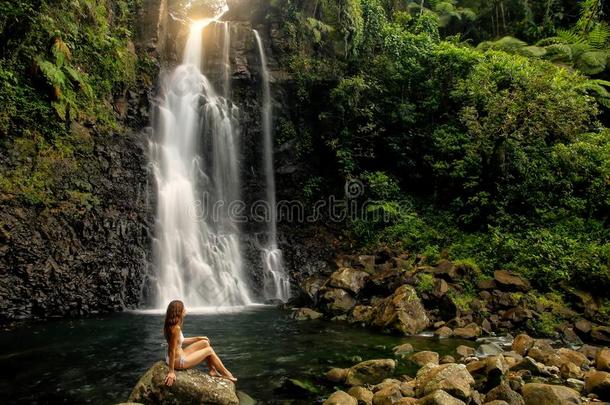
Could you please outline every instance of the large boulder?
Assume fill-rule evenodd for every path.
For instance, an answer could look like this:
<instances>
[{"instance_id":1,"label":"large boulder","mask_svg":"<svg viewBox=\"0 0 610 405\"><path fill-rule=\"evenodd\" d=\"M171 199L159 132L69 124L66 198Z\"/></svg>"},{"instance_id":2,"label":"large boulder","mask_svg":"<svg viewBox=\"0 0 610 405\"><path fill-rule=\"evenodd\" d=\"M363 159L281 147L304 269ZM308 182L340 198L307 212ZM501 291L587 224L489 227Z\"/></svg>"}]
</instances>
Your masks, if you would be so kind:
<instances>
[{"instance_id":1,"label":"large boulder","mask_svg":"<svg viewBox=\"0 0 610 405\"><path fill-rule=\"evenodd\" d=\"M606 401L610 401L610 373L601 371L595 371L587 374L585 378L584 394L594 394L598 396L601 400Z\"/></svg>"},{"instance_id":2,"label":"large boulder","mask_svg":"<svg viewBox=\"0 0 610 405\"><path fill-rule=\"evenodd\" d=\"M537 383L531 383L525 385L522 390L523 398L524 396L525 405L574 405L582 403L578 392L570 388L562 386Z\"/></svg>"},{"instance_id":3,"label":"large boulder","mask_svg":"<svg viewBox=\"0 0 610 405\"><path fill-rule=\"evenodd\" d=\"M425 366L426 364L430 364L439 365L439 354L435 352L429 351L423 351L412 354L409 359L414 363L421 367Z\"/></svg>"},{"instance_id":4,"label":"large boulder","mask_svg":"<svg viewBox=\"0 0 610 405\"><path fill-rule=\"evenodd\" d=\"M518 274L505 270L498 270L494 272L494 278L495 282L499 285L501 289L513 291L528 291L531 287L529 282Z\"/></svg>"},{"instance_id":5,"label":"large boulder","mask_svg":"<svg viewBox=\"0 0 610 405\"><path fill-rule=\"evenodd\" d=\"M506 383L502 383L488 392L485 398L487 402L496 401L505 401L509 405L525 405L524 399L520 394L515 391Z\"/></svg>"},{"instance_id":6,"label":"large boulder","mask_svg":"<svg viewBox=\"0 0 610 405\"><path fill-rule=\"evenodd\" d=\"M425 310L414 288L408 285L403 285L395 290L393 294L378 303L375 308L372 321L372 325L384 329L394 330L400 332L405 335L414 335L424 330L430 324Z\"/></svg>"},{"instance_id":7,"label":"large boulder","mask_svg":"<svg viewBox=\"0 0 610 405\"><path fill-rule=\"evenodd\" d=\"M183 371L176 371L176 380L170 388L165 385L165 381L168 371L168 367L162 360L152 366L140 379L134 388L129 398L129 402L135 402L154 405L163 404L178 404L185 405L189 404L232 405L238 405L239 401L235 389L234 383L226 379L214 377L195 369L191 369Z\"/></svg>"},{"instance_id":8,"label":"large boulder","mask_svg":"<svg viewBox=\"0 0 610 405\"><path fill-rule=\"evenodd\" d=\"M476 383L474 379L467 370L464 364L448 364L438 365L428 364L418 371L416 378L416 392L418 396L425 396L438 390L442 390L459 399L468 401L473 391L472 386Z\"/></svg>"},{"instance_id":9,"label":"large boulder","mask_svg":"<svg viewBox=\"0 0 610 405\"><path fill-rule=\"evenodd\" d=\"M606 348L604 348L598 351L596 358L596 369L600 371L610 371L610 349Z\"/></svg>"},{"instance_id":10,"label":"large boulder","mask_svg":"<svg viewBox=\"0 0 610 405\"><path fill-rule=\"evenodd\" d=\"M395 361L392 359L376 359L372 360L368 360L357 364L351 367L347 372L345 381L347 385L356 386L367 384L378 384L393 373L396 365Z\"/></svg>"},{"instance_id":11,"label":"large boulder","mask_svg":"<svg viewBox=\"0 0 610 405\"><path fill-rule=\"evenodd\" d=\"M374 393L373 401L373 405L393 405L403 397L399 387L399 385L388 385Z\"/></svg>"},{"instance_id":12,"label":"large boulder","mask_svg":"<svg viewBox=\"0 0 610 405\"><path fill-rule=\"evenodd\" d=\"M373 392L368 389L364 387L359 386L355 386L350 388L347 392L348 394L356 399L359 405L372 405L374 396Z\"/></svg>"},{"instance_id":13,"label":"large boulder","mask_svg":"<svg viewBox=\"0 0 610 405\"><path fill-rule=\"evenodd\" d=\"M328 311L334 314L344 314L350 311L356 304L355 299L346 291L342 289L338 288L325 288L321 291L322 295L322 299Z\"/></svg>"},{"instance_id":14,"label":"large boulder","mask_svg":"<svg viewBox=\"0 0 610 405\"><path fill-rule=\"evenodd\" d=\"M294 310L292 314L292 318L296 320L313 320L321 318L323 314L309 308L298 308Z\"/></svg>"},{"instance_id":15,"label":"large boulder","mask_svg":"<svg viewBox=\"0 0 610 405\"><path fill-rule=\"evenodd\" d=\"M464 402L456 398L441 390L438 390L432 393L431 393L424 397L417 400L416 405L466 405Z\"/></svg>"},{"instance_id":16,"label":"large boulder","mask_svg":"<svg viewBox=\"0 0 610 405\"><path fill-rule=\"evenodd\" d=\"M356 294L364 287L370 276L366 272L347 267L343 267L336 271L331 275L329 283L332 287L341 288L352 292Z\"/></svg>"},{"instance_id":17,"label":"large boulder","mask_svg":"<svg viewBox=\"0 0 610 405\"><path fill-rule=\"evenodd\" d=\"M353 397L343 391L340 390L333 393L322 405L357 405L358 401Z\"/></svg>"}]
</instances>

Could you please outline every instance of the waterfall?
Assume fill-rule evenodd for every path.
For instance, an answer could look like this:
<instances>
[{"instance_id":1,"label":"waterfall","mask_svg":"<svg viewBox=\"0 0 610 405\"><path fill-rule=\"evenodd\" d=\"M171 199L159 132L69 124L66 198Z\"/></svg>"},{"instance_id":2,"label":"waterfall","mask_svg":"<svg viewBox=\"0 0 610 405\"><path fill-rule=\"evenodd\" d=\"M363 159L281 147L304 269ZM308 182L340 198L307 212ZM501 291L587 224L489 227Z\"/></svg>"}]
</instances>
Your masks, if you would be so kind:
<instances>
[{"instance_id":1,"label":"waterfall","mask_svg":"<svg viewBox=\"0 0 610 405\"><path fill-rule=\"evenodd\" d=\"M266 200L269 210L269 218L267 229L267 246L261 250L264 274L264 294L266 299L278 299L285 302L290 298L290 282L283 265L282 253L277 244L277 210L273 156L273 135L272 131L273 113L267 61L263 44L258 31L253 30L258 47L261 66L263 101L262 113L263 145L263 158L266 187Z\"/></svg>"},{"instance_id":2,"label":"waterfall","mask_svg":"<svg viewBox=\"0 0 610 405\"><path fill-rule=\"evenodd\" d=\"M185 48L183 61L162 83L163 93L155 115L154 138L151 142L151 164L156 182L158 201L154 243L156 283L156 306L163 309L170 300L181 299L190 307L223 307L247 305L252 303L250 288L243 266L239 227L230 216L230 203L240 201L239 149L238 108L229 100L228 71L229 26L225 21L224 41L224 97L217 94L214 87L203 72L203 37L205 27L217 21L227 9L225 4L223 11L214 18L193 22Z\"/></svg>"}]
</instances>

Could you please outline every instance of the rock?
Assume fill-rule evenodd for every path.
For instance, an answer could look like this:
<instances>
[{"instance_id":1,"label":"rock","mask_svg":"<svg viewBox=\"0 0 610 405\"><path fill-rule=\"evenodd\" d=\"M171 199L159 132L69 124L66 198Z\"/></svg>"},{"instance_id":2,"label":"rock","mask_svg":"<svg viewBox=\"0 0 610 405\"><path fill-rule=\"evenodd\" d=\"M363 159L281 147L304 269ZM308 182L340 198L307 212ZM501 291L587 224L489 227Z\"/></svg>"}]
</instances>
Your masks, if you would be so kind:
<instances>
[{"instance_id":1,"label":"rock","mask_svg":"<svg viewBox=\"0 0 610 405\"><path fill-rule=\"evenodd\" d=\"M478 281L477 282L477 288L481 290L492 290L498 287L494 279L482 279Z\"/></svg>"},{"instance_id":2,"label":"rock","mask_svg":"<svg viewBox=\"0 0 610 405\"><path fill-rule=\"evenodd\" d=\"M475 353L477 357L485 357L502 354L504 351L498 344L491 342L493 343L486 343L482 344L477 348Z\"/></svg>"},{"instance_id":3,"label":"rock","mask_svg":"<svg viewBox=\"0 0 610 405\"><path fill-rule=\"evenodd\" d=\"M577 352L581 353L586 356L588 360L594 361L597 357L597 355L600 349L599 347L589 345L585 344Z\"/></svg>"},{"instance_id":4,"label":"rock","mask_svg":"<svg viewBox=\"0 0 610 405\"><path fill-rule=\"evenodd\" d=\"M584 381L580 380L581 379L568 378L566 381L566 386L567 386L581 393L584 389L585 385Z\"/></svg>"},{"instance_id":5,"label":"rock","mask_svg":"<svg viewBox=\"0 0 610 405\"><path fill-rule=\"evenodd\" d=\"M464 402L456 398L441 390L438 390L424 397L417 400L416 404L419 405L466 405Z\"/></svg>"},{"instance_id":6,"label":"rock","mask_svg":"<svg viewBox=\"0 0 610 405\"><path fill-rule=\"evenodd\" d=\"M495 401L485 402L484 405L511 405L505 401L501 400L493 400Z\"/></svg>"},{"instance_id":7,"label":"rock","mask_svg":"<svg viewBox=\"0 0 610 405\"><path fill-rule=\"evenodd\" d=\"M439 361L439 354L435 352L429 351L421 351L410 356L410 360L421 367L425 366L427 364L433 364L438 365Z\"/></svg>"},{"instance_id":8,"label":"rock","mask_svg":"<svg viewBox=\"0 0 610 405\"><path fill-rule=\"evenodd\" d=\"M357 259L357 265L361 267L366 272L370 274L374 273L375 267L375 256L371 255L360 255Z\"/></svg>"},{"instance_id":9,"label":"rock","mask_svg":"<svg viewBox=\"0 0 610 405\"><path fill-rule=\"evenodd\" d=\"M442 326L444 327L441 327L434 332L434 335L440 338L448 338L452 336L453 334L453 330L450 328L446 326Z\"/></svg>"},{"instance_id":10,"label":"rock","mask_svg":"<svg viewBox=\"0 0 610 405\"><path fill-rule=\"evenodd\" d=\"M336 314L343 314L348 312L355 306L356 302L354 298L346 291L342 289L334 288L324 288L322 295L322 299L326 307L331 313Z\"/></svg>"},{"instance_id":11,"label":"rock","mask_svg":"<svg viewBox=\"0 0 610 405\"><path fill-rule=\"evenodd\" d=\"M604 348L598 351L596 358L596 369L600 371L610 371L610 349L606 348Z\"/></svg>"},{"instance_id":12,"label":"rock","mask_svg":"<svg viewBox=\"0 0 610 405\"><path fill-rule=\"evenodd\" d=\"M512 350L521 356L525 356L529 350L529 349L533 347L535 340L529 336L525 334L521 334L516 336L512 344Z\"/></svg>"},{"instance_id":13,"label":"rock","mask_svg":"<svg viewBox=\"0 0 610 405\"><path fill-rule=\"evenodd\" d=\"M326 283L327 279L318 275L307 278L301 285L301 288L313 303L317 305L318 299L318 293Z\"/></svg>"},{"instance_id":14,"label":"rock","mask_svg":"<svg viewBox=\"0 0 610 405\"><path fill-rule=\"evenodd\" d=\"M579 320L575 322L574 327L575 330L582 335L587 335L591 332L592 328L592 323L584 319L579 319Z\"/></svg>"},{"instance_id":15,"label":"rock","mask_svg":"<svg viewBox=\"0 0 610 405\"><path fill-rule=\"evenodd\" d=\"M360 386L352 387L346 392L351 396L357 400L358 405L372 405L374 396L373 392L365 388Z\"/></svg>"},{"instance_id":16,"label":"rock","mask_svg":"<svg viewBox=\"0 0 610 405\"><path fill-rule=\"evenodd\" d=\"M375 393L373 399L373 405L391 405L395 403L402 398L402 394L400 390L398 385L388 385Z\"/></svg>"},{"instance_id":17,"label":"rock","mask_svg":"<svg viewBox=\"0 0 610 405\"><path fill-rule=\"evenodd\" d=\"M456 353L460 359L474 356L475 354L475 349L471 347L463 345L461 345L456 348Z\"/></svg>"},{"instance_id":18,"label":"rock","mask_svg":"<svg viewBox=\"0 0 610 405\"><path fill-rule=\"evenodd\" d=\"M402 356L410 353L413 352L413 347L410 343L406 343L398 346L395 346L393 349L394 354L398 356Z\"/></svg>"},{"instance_id":19,"label":"rock","mask_svg":"<svg viewBox=\"0 0 610 405\"><path fill-rule=\"evenodd\" d=\"M434 287L432 291L432 295L437 298L442 298L448 292L449 288L449 287L446 281L442 279L436 279Z\"/></svg>"},{"instance_id":20,"label":"rock","mask_svg":"<svg viewBox=\"0 0 610 405\"><path fill-rule=\"evenodd\" d=\"M531 286L529 282L518 274L509 271L503 270L498 270L494 272L494 279L497 284L503 289L511 291L526 291L530 290Z\"/></svg>"},{"instance_id":21,"label":"rock","mask_svg":"<svg viewBox=\"0 0 610 405\"><path fill-rule=\"evenodd\" d=\"M539 376L549 376L550 374L546 369L544 364L538 363L532 357L526 356L522 361L518 363L509 370L514 371L519 371L524 370L529 371L532 375Z\"/></svg>"},{"instance_id":22,"label":"rock","mask_svg":"<svg viewBox=\"0 0 610 405\"><path fill-rule=\"evenodd\" d=\"M473 378L463 364L453 364L436 365L428 364L418 371L416 378L416 390L417 396L424 396L438 390L442 390L457 398L467 401L470 397L472 393L472 387L475 382Z\"/></svg>"},{"instance_id":23,"label":"rock","mask_svg":"<svg viewBox=\"0 0 610 405\"><path fill-rule=\"evenodd\" d=\"M382 381L393 373L396 364L394 360L390 359L377 359L365 361L353 366L348 370L345 381L347 385L354 386L369 384L376 384Z\"/></svg>"},{"instance_id":24,"label":"rock","mask_svg":"<svg viewBox=\"0 0 610 405\"><path fill-rule=\"evenodd\" d=\"M389 386L399 386L401 383L401 381L397 379L393 378L386 378L381 382L372 386L370 388L373 392L374 393Z\"/></svg>"},{"instance_id":25,"label":"rock","mask_svg":"<svg viewBox=\"0 0 610 405\"><path fill-rule=\"evenodd\" d=\"M524 386L522 391L525 403L525 405L562 405L581 404L580 396L578 392L570 388L562 386L536 383L529 383Z\"/></svg>"},{"instance_id":26,"label":"rock","mask_svg":"<svg viewBox=\"0 0 610 405\"><path fill-rule=\"evenodd\" d=\"M580 367L575 364L571 362L565 362L559 366L560 372L561 377L565 379L581 379L584 377L584 373Z\"/></svg>"},{"instance_id":27,"label":"rock","mask_svg":"<svg viewBox=\"0 0 610 405\"><path fill-rule=\"evenodd\" d=\"M141 378L133 389L129 398L129 402L139 402L148 404L169 403L202 403L218 405L239 405L239 400L235 391L235 385L227 379L212 377L207 374L195 369L191 369L184 371L176 371L176 380L171 388L164 385L168 370L167 365L162 360L152 366Z\"/></svg>"},{"instance_id":28,"label":"rock","mask_svg":"<svg viewBox=\"0 0 610 405\"><path fill-rule=\"evenodd\" d=\"M330 286L347 290L356 294L363 288L370 277L369 274L363 271L345 267L334 272L331 276L329 282Z\"/></svg>"},{"instance_id":29,"label":"rock","mask_svg":"<svg viewBox=\"0 0 610 405\"><path fill-rule=\"evenodd\" d=\"M601 400L606 401L610 401L610 373L602 371L595 371L588 373L585 378L584 394L594 394L598 396Z\"/></svg>"},{"instance_id":30,"label":"rock","mask_svg":"<svg viewBox=\"0 0 610 405\"><path fill-rule=\"evenodd\" d=\"M404 381L399 384L399 388L404 398L405 397L415 397L415 394L416 380L414 379L409 381Z\"/></svg>"},{"instance_id":31,"label":"rock","mask_svg":"<svg viewBox=\"0 0 610 405\"><path fill-rule=\"evenodd\" d=\"M408 397L404 397L393 404L396 405L416 405L418 400L415 398Z\"/></svg>"},{"instance_id":32,"label":"rock","mask_svg":"<svg viewBox=\"0 0 610 405\"><path fill-rule=\"evenodd\" d=\"M250 396L246 393L242 391L237 391L237 396L239 401L239 405L256 405L257 401L255 400Z\"/></svg>"},{"instance_id":33,"label":"rock","mask_svg":"<svg viewBox=\"0 0 610 405\"><path fill-rule=\"evenodd\" d=\"M424 308L416 292L412 286L407 285L403 285L397 288L393 294L380 302L375 308L372 323L375 326L384 329L394 330L400 332L405 335L414 335L422 331L430 324Z\"/></svg>"},{"instance_id":34,"label":"rock","mask_svg":"<svg viewBox=\"0 0 610 405\"><path fill-rule=\"evenodd\" d=\"M566 348L559 348L556 353L560 358L561 363L568 362L574 363L577 367L589 366L590 362L585 355L577 351ZM610 351L608 354L610 355Z\"/></svg>"},{"instance_id":35,"label":"rock","mask_svg":"<svg viewBox=\"0 0 610 405\"><path fill-rule=\"evenodd\" d=\"M442 359L439 360L439 364L444 364L455 363L455 361L454 357L449 355L446 355L440 358Z\"/></svg>"},{"instance_id":36,"label":"rock","mask_svg":"<svg viewBox=\"0 0 610 405\"><path fill-rule=\"evenodd\" d=\"M373 314L373 307L366 305L356 305L353 309L351 315L351 321L353 322L369 324L371 322Z\"/></svg>"},{"instance_id":37,"label":"rock","mask_svg":"<svg viewBox=\"0 0 610 405\"><path fill-rule=\"evenodd\" d=\"M598 343L606 344L610 343L610 326L593 326L590 335L593 340L594 341Z\"/></svg>"},{"instance_id":38,"label":"rock","mask_svg":"<svg viewBox=\"0 0 610 405\"><path fill-rule=\"evenodd\" d=\"M510 386L506 383L502 383L488 392L486 396L486 401L498 401L496 400L505 401L509 405L524 405L525 402L522 396L518 393L510 388Z\"/></svg>"},{"instance_id":39,"label":"rock","mask_svg":"<svg viewBox=\"0 0 610 405\"><path fill-rule=\"evenodd\" d=\"M438 277L445 279L449 281L456 281L469 274L470 268L466 266L456 265L452 262L447 260L442 260L438 262L437 266L431 269L431 272Z\"/></svg>"},{"instance_id":40,"label":"rock","mask_svg":"<svg viewBox=\"0 0 610 405\"><path fill-rule=\"evenodd\" d=\"M309 308L299 308L294 310L292 314L292 318L296 320L313 320L321 318L323 314L313 310Z\"/></svg>"},{"instance_id":41,"label":"rock","mask_svg":"<svg viewBox=\"0 0 610 405\"><path fill-rule=\"evenodd\" d=\"M347 375L348 369L340 368L331 368L325 375L326 380L327 380L334 383L341 383L345 381Z\"/></svg>"},{"instance_id":42,"label":"rock","mask_svg":"<svg viewBox=\"0 0 610 405\"><path fill-rule=\"evenodd\" d=\"M330 395L328 399L322 405L358 405L358 401L353 397L343 391L339 390Z\"/></svg>"},{"instance_id":43,"label":"rock","mask_svg":"<svg viewBox=\"0 0 610 405\"><path fill-rule=\"evenodd\" d=\"M462 328L454 328L453 334L455 338L468 339L475 339L481 335L481 330L479 326L474 323L472 323Z\"/></svg>"},{"instance_id":44,"label":"rock","mask_svg":"<svg viewBox=\"0 0 610 405\"><path fill-rule=\"evenodd\" d=\"M485 359L486 366L485 368L485 372L487 376L487 389L498 386L504 379L504 375L509 371L509 366L503 355L497 355L495 356L490 356Z\"/></svg>"},{"instance_id":45,"label":"rock","mask_svg":"<svg viewBox=\"0 0 610 405\"><path fill-rule=\"evenodd\" d=\"M519 306L508 309L502 316L502 319L506 321L510 321L515 324L520 324L532 318L533 314L531 310L520 306Z\"/></svg>"}]
</instances>

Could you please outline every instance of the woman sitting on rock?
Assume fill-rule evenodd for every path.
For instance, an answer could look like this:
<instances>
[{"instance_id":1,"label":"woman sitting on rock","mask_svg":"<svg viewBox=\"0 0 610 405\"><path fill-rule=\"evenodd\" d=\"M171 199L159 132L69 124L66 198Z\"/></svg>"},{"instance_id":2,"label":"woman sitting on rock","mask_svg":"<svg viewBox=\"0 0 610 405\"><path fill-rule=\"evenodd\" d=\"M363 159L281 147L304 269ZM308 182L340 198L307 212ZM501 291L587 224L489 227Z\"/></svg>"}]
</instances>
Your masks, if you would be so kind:
<instances>
[{"instance_id":1,"label":"woman sitting on rock","mask_svg":"<svg viewBox=\"0 0 610 405\"><path fill-rule=\"evenodd\" d=\"M165 382L167 386L171 386L176 379L175 370L179 370L188 369L196 366L205 360L210 370L209 375L226 378L234 382L237 380L225 367L211 346L208 337L198 337L184 338L181 329L186 310L182 301L174 300L168 306L164 326L164 335L168 345L168 350L166 355L166 359L169 369Z\"/></svg>"}]
</instances>

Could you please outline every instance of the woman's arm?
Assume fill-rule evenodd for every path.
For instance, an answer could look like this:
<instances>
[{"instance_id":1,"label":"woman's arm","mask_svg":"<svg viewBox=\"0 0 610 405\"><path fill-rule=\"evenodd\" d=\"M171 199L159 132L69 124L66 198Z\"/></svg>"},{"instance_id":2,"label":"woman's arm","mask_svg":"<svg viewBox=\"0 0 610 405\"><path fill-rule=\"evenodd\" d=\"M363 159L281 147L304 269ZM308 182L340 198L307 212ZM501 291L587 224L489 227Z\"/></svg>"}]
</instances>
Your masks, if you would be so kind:
<instances>
[{"instance_id":1,"label":"woman's arm","mask_svg":"<svg viewBox=\"0 0 610 405\"><path fill-rule=\"evenodd\" d=\"M168 351L169 358L168 373L165 382L167 386L171 386L174 382L176 380L176 376L174 371L175 357L176 349L178 345L178 328L173 328L171 332L171 336Z\"/></svg>"},{"instance_id":2,"label":"woman's arm","mask_svg":"<svg viewBox=\"0 0 610 405\"><path fill-rule=\"evenodd\" d=\"M187 346L191 344L202 340L207 340L209 343L209 338L204 336L197 336L199 337L195 337L185 338L182 344Z\"/></svg>"}]
</instances>

